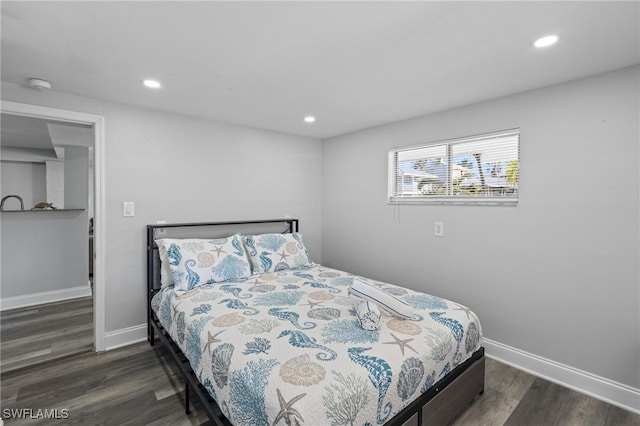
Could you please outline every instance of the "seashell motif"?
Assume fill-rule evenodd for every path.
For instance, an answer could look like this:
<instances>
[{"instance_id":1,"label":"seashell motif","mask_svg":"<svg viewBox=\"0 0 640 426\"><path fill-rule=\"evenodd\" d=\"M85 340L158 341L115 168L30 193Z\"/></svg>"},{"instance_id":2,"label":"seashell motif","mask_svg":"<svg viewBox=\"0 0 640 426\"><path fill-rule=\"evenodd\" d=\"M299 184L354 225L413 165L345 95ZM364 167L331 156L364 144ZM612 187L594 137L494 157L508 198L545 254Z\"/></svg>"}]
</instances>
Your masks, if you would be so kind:
<instances>
[{"instance_id":1,"label":"seashell motif","mask_svg":"<svg viewBox=\"0 0 640 426\"><path fill-rule=\"evenodd\" d=\"M203 268L212 266L215 262L215 257L212 253L206 252L200 252L197 256L198 262L198 266L199 268Z\"/></svg>"},{"instance_id":2,"label":"seashell motif","mask_svg":"<svg viewBox=\"0 0 640 426\"><path fill-rule=\"evenodd\" d=\"M282 380L293 385L304 386L310 386L319 383L324 380L326 371L321 365L311 361L308 354L304 354L291 359L285 362L280 369L280 376Z\"/></svg>"},{"instance_id":3,"label":"seashell motif","mask_svg":"<svg viewBox=\"0 0 640 426\"><path fill-rule=\"evenodd\" d=\"M281 283L290 284L296 283L300 280L298 278L289 276L284 276L276 278L278 279L276 280Z\"/></svg>"},{"instance_id":4,"label":"seashell motif","mask_svg":"<svg viewBox=\"0 0 640 426\"><path fill-rule=\"evenodd\" d=\"M408 335L417 335L422 332L422 328L414 322L397 318L393 318L387 322L387 326L391 329L400 333Z\"/></svg>"},{"instance_id":5,"label":"seashell motif","mask_svg":"<svg viewBox=\"0 0 640 426\"><path fill-rule=\"evenodd\" d=\"M335 298L335 296L324 291L318 291L316 292L310 293L308 296L313 299L318 300L330 300Z\"/></svg>"},{"instance_id":6,"label":"seashell motif","mask_svg":"<svg viewBox=\"0 0 640 426\"><path fill-rule=\"evenodd\" d=\"M384 288L383 291L389 294L396 296L403 296L407 294L408 292L406 289L398 287L387 287L389 288Z\"/></svg>"},{"instance_id":7,"label":"seashell motif","mask_svg":"<svg viewBox=\"0 0 640 426\"><path fill-rule=\"evenodd\" d=\"M310 310L307 314L310 318L317 319L326 320L330 320L338 318L341 316L340 310L333 308L317 308Z\"/></svg>"},{"instance_id":8,"label":"seashell motif","mask_svg":"<svg viewBox=\"0 0 640 426\"><path fill-rule=\"evenodd\" d=\"M297 253L298 252L297 243L295 242L289 242L285 244L285 248L288 253L293 254Z\"/></svg>"},{"instance_id":9,"label":"seashell motif","mask_svg":"<svg viewBox=\"0 0 640 426\"><path fill-rule=\"evenodd\" d=\"M271 273L265 273L261 275L260 276L261 279L267 281L275 280L279 278L278 277L276 274L269 272Z\"/></svg>"},{"instance_id":10,"label":"seashell motif","mask_svg":"<svg viewBox=\"0 0 640 426\"><path fill-rule=\"evenodd\" d=\"M239 314L234 312L234 313L225 314L218 317L212 321L212 324L217 327L228 327L236 325L244 322L245 318Z\"/></svg>"},{"instance_id":11,"label":"seashell motif","mask_svg":"<svg viewBox=\"0 0 640 426\"><path fill-rule=\"evenodd\" d=\"M404 401L411 397L418 387L424 375L424 364L418 359L414 357L405 360L402 365L396 389L399 397Z\"/></svg>"},{"instance_id":12,"label":"seashell motif","mask_svg":"<svg viewBox=\"0 0 640 426\"><path fill-rule=\"evenodd\" d=\"M234 346L228 343L224 343L214 349L212 356L212 374L217 386L222 388L227 385L230 364L232 355L234 350Z\"/></svg>"},{"instance_id":13,"label":"seashell motif","mask_svg":"<svg viewBox=\"0 0 640 426\"><path fill-rule=\"evenodd\" d=\"M289 264L285 262L278 262L274 267L274 271L276 272L285 270L290 269Z\"/></svg>"},{"instance_id":14,"label":"seashell motif","mask_svg":"<svg viewBox=\"0 0 640 426\"><path fill-rule=\"evenodd\" d=\"M247 290L254 292L263 293L274 291L276 287L273 285L265 284L261 284L252 287Z\"/></svg>"}]
</instances>

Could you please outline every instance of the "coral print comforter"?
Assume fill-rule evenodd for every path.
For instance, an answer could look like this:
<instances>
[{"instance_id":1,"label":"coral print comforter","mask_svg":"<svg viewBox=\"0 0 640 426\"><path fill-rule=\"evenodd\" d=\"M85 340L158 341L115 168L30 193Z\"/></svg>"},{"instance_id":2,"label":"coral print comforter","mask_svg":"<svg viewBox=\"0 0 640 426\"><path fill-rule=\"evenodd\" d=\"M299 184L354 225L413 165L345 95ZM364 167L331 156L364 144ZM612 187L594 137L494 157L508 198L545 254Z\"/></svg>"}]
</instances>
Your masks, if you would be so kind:
<instances>
[{"instance_id":1,"label":"coral print comforter","mask_svg":"<svg viewBox=\"0 0 640 426\"><path fill-rule=\"evenodd\" d=\"M406 320L384 314L378 330L365 330L359 324L353 308L360 300L348 294L354 275L316 265L311 267L258 275L248 281L205 285L178 296L172 287L166 287L153 298L152 306L161 322L190 361L193 370L231 422L239 426L264 425L379 425L385 423L459 364L469 358L481 345L480 325L475 314L467 308L447 300L384 283L375 284L384 291L413 306L417 320Z\"/></svg>"}]
</instances>

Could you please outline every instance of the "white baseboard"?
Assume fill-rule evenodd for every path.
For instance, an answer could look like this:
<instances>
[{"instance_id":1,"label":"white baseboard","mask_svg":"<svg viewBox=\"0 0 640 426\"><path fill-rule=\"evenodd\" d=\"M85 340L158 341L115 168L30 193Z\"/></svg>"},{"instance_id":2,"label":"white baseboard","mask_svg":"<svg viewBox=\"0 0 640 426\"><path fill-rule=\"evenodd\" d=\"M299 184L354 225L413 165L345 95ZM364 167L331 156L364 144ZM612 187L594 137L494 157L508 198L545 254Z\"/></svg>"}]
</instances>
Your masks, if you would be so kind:
<instances>
[{"instance_id":1,"label":"white baseboard","mask_svg":"<svg viewBox=\"0 0 640 426\"><path fill-rule=\"evenodd\" d=\"M147 325L145 324L139 325L105 333L105 350L110 350L115 349L136 343L146 340L147 336Z\"/></svg>"},{"instance_id":2,"label":"white baseboard","mask_svg":"<svg viewBox=\"0 0 640 426\"><path fill-rule=\"evenodd\" d=\"M640 389L635 388L541 357L485 338L483 340L487 356L536 376L590 396L640 415Z\"/></svg>"},{"instance_id":3,"label":"white baseboard","mask_svg":"<svg viewBox=\"0 0 640 426\"><path fill-rule=\"evenodd\" d=\"M51 291L35 293L26 295L9 297L0 299L0 311L43 304L48 303L78 298L91 296L91 288L88 286L83 286Z\"/></svg>"}]
</instances>

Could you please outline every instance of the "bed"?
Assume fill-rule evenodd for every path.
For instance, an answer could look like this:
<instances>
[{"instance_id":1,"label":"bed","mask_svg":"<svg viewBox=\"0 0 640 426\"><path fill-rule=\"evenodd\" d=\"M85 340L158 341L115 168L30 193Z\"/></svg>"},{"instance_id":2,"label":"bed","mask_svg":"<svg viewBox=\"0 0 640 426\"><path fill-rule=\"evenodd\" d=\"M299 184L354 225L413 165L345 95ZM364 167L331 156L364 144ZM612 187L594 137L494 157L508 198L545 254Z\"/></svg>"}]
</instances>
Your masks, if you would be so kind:
<instances>
[{"instance_id":1,"label":"bed","mask_svg":"<svg viewBox=\"0 0 640 426\"><path fill-rule=\"evenodd\" d=\"M153 346L159 336L185 378L185 407L188 414L191 391L201 400L213 425L379 425L408 426L448 424L461 414L484 390L484 353L479 319L470 309L454 302L387 283L378 282L313 263L304 245L298 219L147 225L148 279L148 341ZM357 319L363 300L350 292L355 279L367 280L377 292L408 307L412 314L405 318L389 314L381 307L378 329L365 329Z\"/></svg>"}]
</instances>

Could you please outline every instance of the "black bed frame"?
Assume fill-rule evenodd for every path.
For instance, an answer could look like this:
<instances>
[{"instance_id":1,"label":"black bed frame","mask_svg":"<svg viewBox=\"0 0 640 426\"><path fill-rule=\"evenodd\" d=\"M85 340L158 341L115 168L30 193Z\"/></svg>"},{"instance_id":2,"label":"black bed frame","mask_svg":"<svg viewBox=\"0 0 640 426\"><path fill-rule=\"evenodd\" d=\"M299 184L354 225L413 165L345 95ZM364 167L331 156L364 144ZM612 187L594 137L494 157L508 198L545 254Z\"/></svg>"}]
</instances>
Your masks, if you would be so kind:
<instances>
[{"instance_id":1,"label":"black bed frame","mask_svg":"<svg viewBox=\"0 0 640 426\"><path fill-rule=\"evenodd\" d=\"M227 236L240 231L242 227L267 226L281 226L280 233L299 232L299 219L276 219L268 220L159 224L147 225L147 340L153 347L158 335L185 379L185 413L190 415L190 390L193 389L197 397L201 401L210 420L217 426L227 426L231 424L223 415L217 404L198 380L185 356L160 323L151 306L151 300L160 289L160 262L155 239L163 236L156 235L158 230L176 230L187 231L187 235L169 236L173 238L204 237L197 234L189 235L188 230L198 229L231 229L223 235L214 235L210 238ZM467 360L453 370L389 421L384 426L402 426L447 425L456 418L474 401L476 397L484 392L484 381L485 367L484 348L481 347Z\"/></svg>"}]
</instances>

